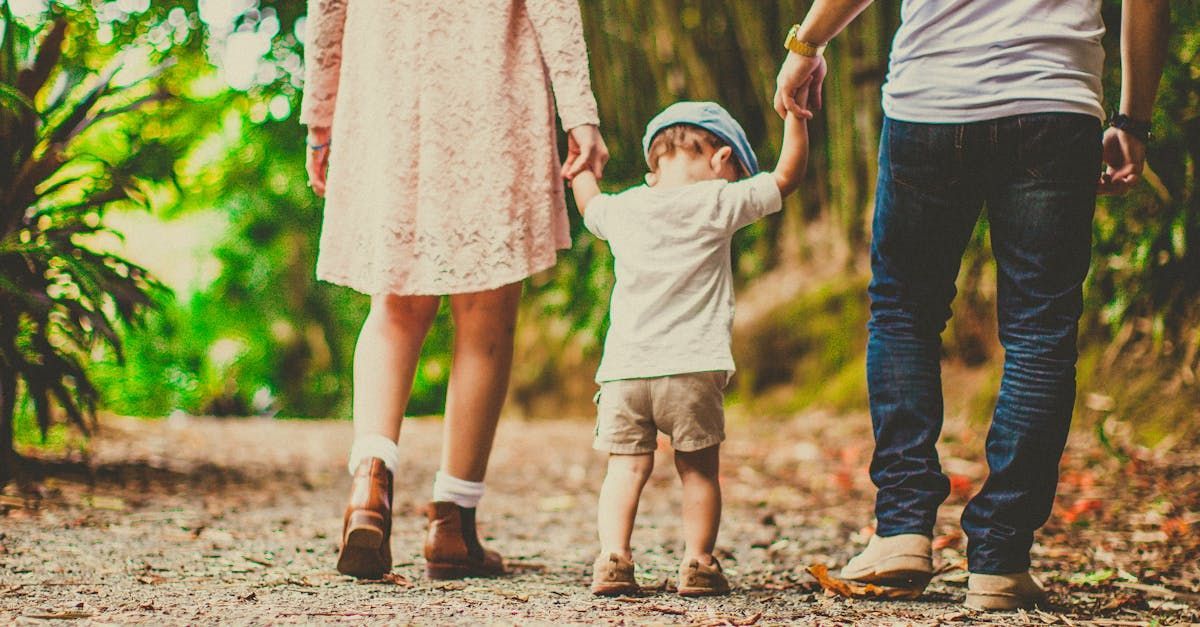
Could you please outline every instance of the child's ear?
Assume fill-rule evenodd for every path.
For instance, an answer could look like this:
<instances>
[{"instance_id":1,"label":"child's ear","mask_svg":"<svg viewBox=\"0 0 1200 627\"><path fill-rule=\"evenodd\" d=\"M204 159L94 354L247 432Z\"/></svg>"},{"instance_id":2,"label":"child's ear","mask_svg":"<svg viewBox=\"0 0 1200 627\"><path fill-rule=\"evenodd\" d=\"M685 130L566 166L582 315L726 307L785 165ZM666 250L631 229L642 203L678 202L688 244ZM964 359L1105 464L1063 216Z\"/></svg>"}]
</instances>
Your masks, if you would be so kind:
<instances>
[{"instance_id":1,"label":"child's ear","mask_svg":"<svg viewBox=\"0 0 1200 627\"><path fill-rule=\"evenodd\" d=\"M645 176L645 181L647 186L655 186L658 180L658 174L654 172L648 172Z\"/></svg>"},{"instance_id":2,"label":"child's ear","mask_svg":"<svg viewBox=\"0 0 1200 627\"><path fill-rule=\"evenodd\" d=\"M732 148L728 146L722 146L713 153L711 160L711 165L714 171L719 172L723 170L725 165L732 157Z\"/></svg>"}]
</instances>

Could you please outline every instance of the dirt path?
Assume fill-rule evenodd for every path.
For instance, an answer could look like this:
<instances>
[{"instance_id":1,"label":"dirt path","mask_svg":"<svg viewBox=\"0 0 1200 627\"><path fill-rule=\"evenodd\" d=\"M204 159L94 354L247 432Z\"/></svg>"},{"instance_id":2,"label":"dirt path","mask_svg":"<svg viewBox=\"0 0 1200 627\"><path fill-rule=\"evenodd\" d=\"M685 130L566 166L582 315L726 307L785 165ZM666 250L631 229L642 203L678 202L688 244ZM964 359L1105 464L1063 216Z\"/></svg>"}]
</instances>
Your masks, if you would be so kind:
<instances>
[{"instance_id":1,"label":"dirt path","mask_svg":"<svg viewBox=\"0 0 1200 627\"><path fill-rule=\"evenodd\" d=\"M41 494L28 498L10 487L0 496L0 624L69 620L87 623L482 623L919 624L961 623L1166 624L1200 620L1200 566L1200 456L1195 448L1137 452L1129 464L1094 450L1093 434L1077 436L1068 454L1058 510L1035 548L1035 562L1060 604L1057 612L1010 615L971 613L960 606L965 578L956 521L964 500L986 471L978 461L983 429L950 424L943 448L945 464L955 481L955 494L942 511L939 564L945 568L920 601L886 603L826 597L803 568L812 563L842 564L867 538L872 490L865 472L871 444L866 417L811 414L780 423L732 422L724 463L726 510L720 551L737 591L724 599L684 600L662 589L624 600L596 600L585 587L595 545L592 521L603 459L589 450L591 425L583 421L507 422L503 424L481 517L489 543L507 556L515 574L500 580L433 583L421 579L422 507L435 469L441 422L427 418L406 423L402 443L406 465L399 475L393 551L397 563L393 582L359 583L332 572L341 508L348 484L342 464L350 433L348 423L251 420L110 421L93 446L93 477L60 468L42 484ZM640 580L650 587L675 570L680 547L675 477L662 452L634 535Z\"/></svg>"}]
</instances>

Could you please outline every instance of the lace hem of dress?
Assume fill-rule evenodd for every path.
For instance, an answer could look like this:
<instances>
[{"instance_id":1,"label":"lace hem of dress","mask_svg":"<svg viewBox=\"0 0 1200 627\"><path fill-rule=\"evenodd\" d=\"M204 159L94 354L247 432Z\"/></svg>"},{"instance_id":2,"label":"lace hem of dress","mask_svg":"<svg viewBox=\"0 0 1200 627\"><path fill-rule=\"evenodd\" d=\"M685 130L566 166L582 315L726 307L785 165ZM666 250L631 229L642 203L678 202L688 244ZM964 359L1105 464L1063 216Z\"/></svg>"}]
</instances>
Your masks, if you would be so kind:
<instances>
[{"instance_id":1,"label":"lace hem of dress","mask_svg":"<svg viewBox=\"0 0 1200 627\"><path fill-rule=\"evenodd\" d=\"M437 286L418 281L402 285L396 282L382 281L373 282L365 280L361 277L318 268L315 278L328 283L349 288L366 295L375 295L388 294L400 296L440 296L484 292L522 281L542 272L552 269L557 264L557 250L547 259L532 260L524 270L498 275L490 275L487 280L476 283L466 283L452 287L444 285ZM568 250L569 245L557 249Z\"/></svg>"}]
</instances>

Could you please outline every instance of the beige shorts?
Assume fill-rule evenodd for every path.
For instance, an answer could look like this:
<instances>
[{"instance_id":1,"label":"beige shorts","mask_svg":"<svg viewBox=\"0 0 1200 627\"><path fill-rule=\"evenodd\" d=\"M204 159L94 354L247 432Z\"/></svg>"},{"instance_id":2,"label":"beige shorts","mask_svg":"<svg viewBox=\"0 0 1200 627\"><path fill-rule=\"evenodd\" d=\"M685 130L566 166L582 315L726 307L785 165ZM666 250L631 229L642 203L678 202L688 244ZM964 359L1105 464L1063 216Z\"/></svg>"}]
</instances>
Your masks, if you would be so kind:
<instances>
[{"instance_id":1,"label":"beige shorts","mask_svg":"<svg viewBox=\"0 0 1200 627\"><path fill-rule=\"evenodd\" d=\"M657 431L668 435L675 450L685 452L697 451L720 443L725 439L724 426L723 391L729 375L723 371L680 374L653 378L629 379L603 382L597 395L598 413L594 449L617 454L641 454L653 452L656 448Z\"/></svg>"}]
</instances>

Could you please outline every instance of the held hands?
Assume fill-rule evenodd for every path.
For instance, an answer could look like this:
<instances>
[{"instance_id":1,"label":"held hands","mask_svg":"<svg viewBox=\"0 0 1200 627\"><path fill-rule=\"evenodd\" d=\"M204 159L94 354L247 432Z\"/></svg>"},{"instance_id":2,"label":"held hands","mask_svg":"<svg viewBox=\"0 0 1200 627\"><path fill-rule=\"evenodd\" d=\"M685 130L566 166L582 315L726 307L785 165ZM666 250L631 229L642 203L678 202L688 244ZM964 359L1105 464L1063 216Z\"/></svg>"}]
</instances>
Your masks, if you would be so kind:
<instances>
[{"instance_id":1,"label":"held hands","mask_svg":"<svg viewBox=\"0 0 1200 627\"><path fill-rule=\"evenodd\" d=\"M326 188L326 178L329 162L331 131L330 127L310 127L308 132L306 166L309 179L309 185L318 196L324 197Z\"/></svg>"},{"instance_id":2,"label":"held hands","mask_svg":"<svg viewBox=\"0 0 1200 627\"><path fill-rule=\"evenodd\" d=\"M571 129L568 134L568 156L562 168L562 175L569 180L586 170L600 178L610 155L596 125L585 125ZM306 165L310 186L318 196L324 196L326 188L326 178L329 162L331 131L328 127L310 127L308 135L308 145Z\"/></svg>"},{"instance_id":3,"label":"held hands","mask_svg":"<svg viewBox=\"0 0 1200 627\"><path fill-rule=\"evenodd\" d=\"M789 111L801 119L812 119L814 110L822 107L822 84L828 70L824 57L820 55L811 57L789 52L777 77L777 90L774 97L774 109L781 118L785 118Z\"/></svg>"},{"instance_id":4,"label":"held hands","mask_svg":"<svg viewBox=\"0 0 1200 627\"><path fill-rule=\"evenodd\" d=\"M598 179L602 178L603 170L609 158L609 153L605 143L596 125L581 125L568 130L568 152L567 157L562 167L562 176L568 180L573 180L580 172L589 171Z\"/></svg>"},{"instance_id":5,"label":"held hands","mask_svg":"<svg viewBox=\"0 0 1200 627\"><path fill-rule=\"evenodd\" d=\"M1101 174L1098 184L1098 193L1104 195L1120 195L1125 193L1140 181L1145 159L1146 148L1143 142L1129 133L1110 126L1103 135L1102 159L1106 166L1105 172Z\"/></svg>"}]
</instances>

